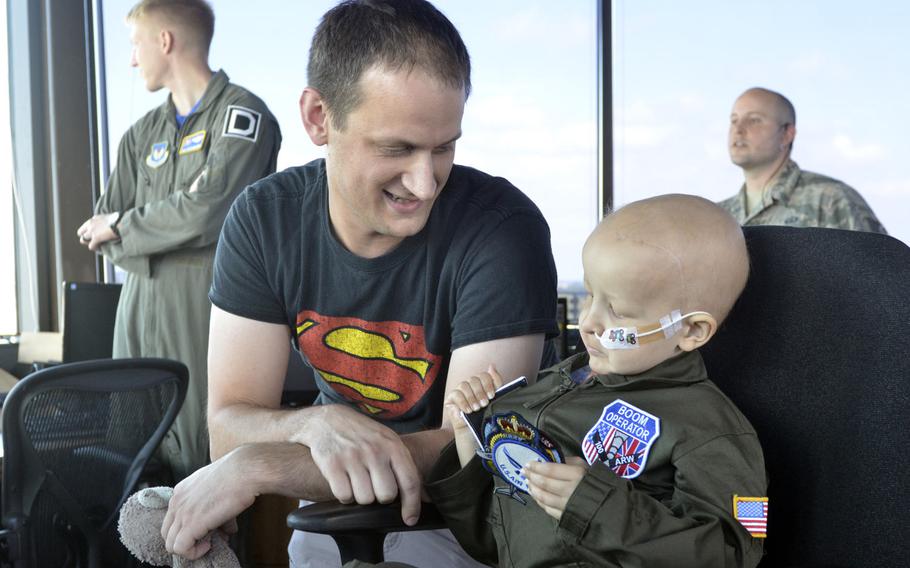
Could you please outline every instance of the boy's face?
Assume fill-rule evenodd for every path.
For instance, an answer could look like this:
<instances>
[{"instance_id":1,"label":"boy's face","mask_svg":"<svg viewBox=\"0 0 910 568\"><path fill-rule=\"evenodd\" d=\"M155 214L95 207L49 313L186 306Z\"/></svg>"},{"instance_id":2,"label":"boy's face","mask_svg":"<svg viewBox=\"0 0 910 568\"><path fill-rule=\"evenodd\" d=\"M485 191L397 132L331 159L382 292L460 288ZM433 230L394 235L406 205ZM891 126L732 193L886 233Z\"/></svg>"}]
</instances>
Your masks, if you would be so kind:
<instances>
[{"instance_id":1,"label":"boy's face","mask_svg":"<svg viewBox=\"0 0 910 568\"><path fill-rule=\"evenodd\" d=\"M611 328L640 328L654 324L674 310L682 308L682 277L678 267L679 260L662 248L615 238L609 229L601 227L588 240L583 251L583 262L586 288L588 294L579 319L581 336L589 354L591 370L600 374L615 373L627 375L638 374L681 352L678 346L680 333L668 339L660 335L660 339L631 349L605 349L597 338Z\"/></svg>"}]
</instances>

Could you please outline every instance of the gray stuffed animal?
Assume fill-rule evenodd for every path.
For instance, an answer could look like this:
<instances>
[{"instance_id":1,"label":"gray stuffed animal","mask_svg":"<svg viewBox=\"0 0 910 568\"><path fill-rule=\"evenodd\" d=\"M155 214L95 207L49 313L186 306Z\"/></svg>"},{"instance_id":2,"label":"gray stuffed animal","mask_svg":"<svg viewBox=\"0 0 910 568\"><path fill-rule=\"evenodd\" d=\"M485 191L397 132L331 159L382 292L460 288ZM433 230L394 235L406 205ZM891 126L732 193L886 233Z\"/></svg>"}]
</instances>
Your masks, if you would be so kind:
<instances>
[{"instance_id":1,"label":"gray stuffed animal","mask_svg":"<svg viewBox=\"0 0 910 568\"><path fill-rule=\"evenodd\" d=\"M121 509L118 527L122 542L135 557L144 562L157 566L171 566L175 568L240 568L240 564L235 554L229 547L226 535L219 530L213 531L210 536L212 548L198 560L190 560L168 553L160 531L167 511L169 501L173 493L173 489L168 487L154 487L144 489L134 494L126 501Z\"/></svg>"}]
</instances>

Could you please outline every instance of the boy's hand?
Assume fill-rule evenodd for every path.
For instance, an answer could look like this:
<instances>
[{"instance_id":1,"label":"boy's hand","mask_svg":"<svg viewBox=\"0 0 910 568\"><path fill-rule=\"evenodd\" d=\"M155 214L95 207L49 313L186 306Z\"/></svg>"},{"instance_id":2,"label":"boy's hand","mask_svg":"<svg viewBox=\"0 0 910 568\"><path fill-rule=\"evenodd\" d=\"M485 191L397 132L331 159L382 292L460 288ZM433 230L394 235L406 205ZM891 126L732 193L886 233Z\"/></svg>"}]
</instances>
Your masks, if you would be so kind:
<instances>
[{"instance_id":1,"label":"boy's hand","mask_svg":"<svg viewBox=\"0 0 910 568\"><path fill-rule=\"evenodd\" d=\"M495 396L495 390L504 383L502 378L491 363L486 372L475 375L461 382L446 396L445 407L453 428L457 432L468 427L460 417L460 412L470 413L485 408Z\"/></svg>"},{"instance_id":2,"label":"boy's hand","mask_svg":"<svg viewBox=\"0 0 910 568\"><path fill-rule=\"evenodd\" d=\"M461 412L469 413L488 405L495 395L495 391L504 381L491 363L486 372L475 375L459 383L446 395L444 407L453 430L460 464L465 467L475 456L475 442L472 434L460 415Z\"/></svg>"},{"instance_id":3,"label":"boy's hand","mask_svg":"<svg viewBox=\"0 0 910 568\"><path fill-rule=\"evenodd\" d=\"M529 492L532 497L545 512L556 519L560 520L569 499L587 470L588 466L584 460L578 457L570 457L565 464L556 463L530 462L523 468L523 474L528 480Z\"/></svg>"}]
</instances>

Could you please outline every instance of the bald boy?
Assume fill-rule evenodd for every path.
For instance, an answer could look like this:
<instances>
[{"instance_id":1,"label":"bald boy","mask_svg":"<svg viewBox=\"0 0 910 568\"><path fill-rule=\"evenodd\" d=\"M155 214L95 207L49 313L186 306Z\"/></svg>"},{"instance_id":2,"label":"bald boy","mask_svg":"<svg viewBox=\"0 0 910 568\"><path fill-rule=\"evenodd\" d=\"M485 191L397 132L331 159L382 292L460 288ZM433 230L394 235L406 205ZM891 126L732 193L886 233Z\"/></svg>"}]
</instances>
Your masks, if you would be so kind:
<instances>
[{"instance_id":1,"label":"bald boy","mask_svg":"<svg viewBox=\"0 0 910 568\"><path fill-rule=\"evenodd\" d=\"M748 257L741 227L727 212L704 198L686 195L665 195L633 203L608 216L589 237L582 252L588 296L580 318L580 330L587 350L542 373L537 383L496 398L494 390L504 382L494 367L465 381L446 398L446 409L455 428L456 444L444 452L429 479L428 491L463 547L478 560L502 566L525 566L548 561L613 566L756 566L761 559L767 519L766 476L761 448L754 429L728 398L708 378L698 348L709 342L744 288L748 275ZM459 414L485 408L482 446L478 445Z\"/></svg>"},{"instance_id":2,"label":"bald boy","mask_svg":"<svg viewBox=\"0 0 910 568\"><path fill-rule=\"evenodd\" d=\"M743 170L744 182L738 193L719 203L744 225L785 225L803 227L827 227L885 233L885 230L861 195L851 187L838 180L803 170L791 158L796 131L796 114L793 104L781 94L764 88L750 88L737 98L731 112L728 145L731 161Z\"/></svg>"}]
</instances>

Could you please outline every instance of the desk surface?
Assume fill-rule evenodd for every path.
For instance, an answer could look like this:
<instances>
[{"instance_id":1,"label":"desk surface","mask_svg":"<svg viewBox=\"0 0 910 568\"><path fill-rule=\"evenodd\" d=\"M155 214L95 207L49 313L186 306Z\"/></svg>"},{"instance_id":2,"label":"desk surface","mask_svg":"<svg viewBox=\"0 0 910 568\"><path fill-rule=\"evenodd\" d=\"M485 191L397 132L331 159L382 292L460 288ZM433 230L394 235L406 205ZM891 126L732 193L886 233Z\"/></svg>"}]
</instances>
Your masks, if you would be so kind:
<instances>
[{"instance_id":1,"label":"desk surface","mask_svg":"<svg viewBox=\"0 0 910 568\"><path fill-rule=\"evenodd\" d=\"M19 338L18 361L22 363L30 364L36 362L62 361L62 333L56 332L23 332Z\"/></svg>"},{"instance_id":2,"label":"desk surface","mask_svg":"<svg viewBox=\"0 0 910 568\"><path fill-rule=\"evenodd\" d=\"M16 377L10 373L0 368L0 393L5 393L9 392L12 388L18 381Z\"/></svg>"}]
</instances>

